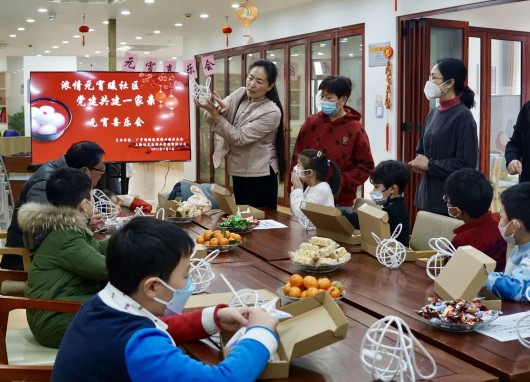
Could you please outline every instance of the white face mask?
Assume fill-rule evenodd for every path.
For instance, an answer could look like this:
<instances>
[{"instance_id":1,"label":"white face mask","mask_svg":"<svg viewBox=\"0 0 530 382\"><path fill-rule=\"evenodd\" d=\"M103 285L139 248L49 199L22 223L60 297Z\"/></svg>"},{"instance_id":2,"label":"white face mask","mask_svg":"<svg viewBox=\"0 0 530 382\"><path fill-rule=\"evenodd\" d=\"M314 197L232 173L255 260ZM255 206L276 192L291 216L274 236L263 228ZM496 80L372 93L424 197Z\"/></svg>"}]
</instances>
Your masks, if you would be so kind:
<instances>
[{"instance_id":1,"label":"white face mask","mask_svg":"<svg viewBox=\"0 0 530 382\"><path fill-rule=\"evenodd\" d=\"M428 80L425 85L424 89L424 93L427 99L432 100L430 99L435 99L439 98L442 94L440 88L441 85L438 85L433 82L429 80Z\"/></svg>"},{"instance_id":2,"label":"white face mask","mask_svg":"<svg viewBox=\"0 0 530 382\"><path fill-rule=\"evenodd\" d=\"M448 215L453 218L457 218L459 217L458 210L459 210L458 207L450 206L448 206ZM451 212L453 211L457 212L455 213Z\"/></svg>"},{"instance_id":3,"label":"white face mask","mask_svg":"<svg viewBox=\"0 0 530 382\"><path fill-rule=\"evenodd\" d=\"M508 236L506 236L506 231L508 227L513 221L510 221L506 226L502 227L499 222L498 228L500 233L503 238L507 243L508 244L514 245L516 244L515 239L515 230L514 233L512 235Z\"/></svg>"},{"instance_id":4,"label":"white face mask","mask_svg":"<svg viewBox=\"0 0 530 382\"><path fill-rule=\"evenodd\" d=\"M308 176L311 174L312 170L303 170L301 169L297 166L295 166L293 170L294 170L295 175L298 177L303 177Z\"/></svg>"}]
</instances>

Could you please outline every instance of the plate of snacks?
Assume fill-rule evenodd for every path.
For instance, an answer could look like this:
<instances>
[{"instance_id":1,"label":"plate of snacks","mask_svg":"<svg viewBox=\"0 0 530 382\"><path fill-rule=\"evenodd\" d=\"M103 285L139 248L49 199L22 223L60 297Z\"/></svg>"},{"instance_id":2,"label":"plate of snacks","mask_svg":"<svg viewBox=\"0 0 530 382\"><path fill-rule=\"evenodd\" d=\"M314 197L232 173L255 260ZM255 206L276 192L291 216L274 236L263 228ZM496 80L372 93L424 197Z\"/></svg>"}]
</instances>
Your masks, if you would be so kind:
<instances>
[{"instance_id":1,"label":"plate of snacks","mask_svg":"<svg viewBox=\"0 0 530 382\"><path fill-rule=\"evenodd\" d=\"M222 252L226 252L230 251L234 249L242 243L242 237L237 233L231 232L227 230L216 230L214 231L210 230L206 230L203 234L196 237L196 243L202 244L206 247L208 251L212 251L218 249Z\"/></svg>"},{"instance_id":2,"label":"plate of snacks","mask_svg":"<svg viewBox=\"0 0 530 382\"><path fill-rule=\"evenodd\" d=\"M452 332L469 332L487 325L502 315L501 311L488 309L479 299L469 302L463 299L457 299L453 301L444 301L436 297L428 298L428 304L418 310L414 310L423 320L429 324L441 329Z\"/></svg>"},{"instance_id":3,"label":"plate of snacks","mask_svg":"<svg viewBox=\"0 0 530 382\"><path fill-rule=\"evenodd\" d=\"M336 242L328 238L324 238L315 236L309 240L309 242L300 244L299 249L294 252L289 252L290 258L292 263L304 271L310 273L328 273L337 269L351 259L351 255L344 247L340 247Z\"/></svg>"},{"instance_id":4,"label":"plate of snacks","mask_svg":"<svg viewBox=\"0 0 530 382\"><path fill-rule=\"evenodd\" d=\"M187 223L191 222L194 218L194 216L183 216L185 217L179 216L175 216L173 217L169 217L168 216L167 221L175 223L179 223L179 224L183 223Z\"/></svg>"},{"instance_id":5,"label":"plate of snacks","mask_svg":"<svg viewBox=\"0 0 530 382\"><path fill-rule=\"evenodd\" d=\"M216 226L221 229L228 230L232 232L244 233L252 231L259 224L259 220L255 219L251 217L247 218L243 218L239 215L231 215L227 217L221 222Z\"/></svg>"},{"instance_id":6,"label":"plate of snacks","mask_svg":"<svg viewBox=\"0 0 530 382\"><path fill-rule=\"evenodd\" d=\"M284 286L277 289L277 293L280 297L289 301L297 301L309 297L311 297L320 292L324 291L330 295L333 298L337 300L343 298L345 294L343 282L333 281L326 277L319 278L309 275L304 277L298 274L293 274L290 278L289 282L284 285Z\"/></svg>"}]
</instances>

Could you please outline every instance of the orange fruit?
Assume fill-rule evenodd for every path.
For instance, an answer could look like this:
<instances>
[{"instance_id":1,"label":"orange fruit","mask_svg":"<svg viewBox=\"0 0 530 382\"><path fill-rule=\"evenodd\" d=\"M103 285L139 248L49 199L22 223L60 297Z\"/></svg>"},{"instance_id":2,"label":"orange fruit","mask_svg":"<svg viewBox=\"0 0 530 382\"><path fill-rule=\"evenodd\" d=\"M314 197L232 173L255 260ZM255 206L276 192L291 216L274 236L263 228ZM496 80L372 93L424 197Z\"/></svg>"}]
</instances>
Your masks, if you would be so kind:
<instances>
[{"instance_id":1,"label":"orange fruit","mask_svg":"<svg viewBox=\"0 0 530 382\"><path fill-rule=\"evenodd\" d=\"M224 237L226 238L230 238L231 237L231 233L229 231L225 231L224 233Z\"/></svg>"},{"instance_id":2,"label":"orange fruit","mask_svg":"<svg viewBox=\"0 0 530 382\"><path fill-rule=\"evenodd\" d=\"M291 284L289 282L287 283L283 286L283 292L285 295L289 295L289 292L291 288Z\"/></svg>"},{"instance_id":3,"label":"orange fruit","mask_svg":"<svg viewBox=\"0 0 530 382\"><path fill-rule=\"evenodd\" d=\"M333 286L340 290L341 294L344 289L344 284L341 282L337 281L333 281L331 284L331 286Z\"/></svg>"},{"instance_id":4,"label":"orange fruit","mask_svg":"<svg viewBox=\"0 0 530 382\"><path fill-rule=\"evenodd\" d=\"M205 241L203 244L206 246L210 245L209 241Z\"/></svg>"},{"instance_id":5,"label":"orange fruit","mask_svg":"<svg viewBox=\"0 0 530 382\"><path fill-rule=\"evenodd\" d=\"M213 233L214 235L219 233L223 233L222 232L221 230L217 230L213 231Z\"/></svg>"},{"instance_id":6,"label":"orange fruit","mask_svg":"<svg viewBox=\"0 0 530 382\"><path fill-rule=\"evenodd\" d=\"M304 287L307 289L314 287L314 288L318 288L318 283L317 279L313 276L309 276L309 275L304 277L303 282Z\"/></svg>"},{"instance_id":7,"label":"orange fruit","mask_svg":"<svg viewBox=\"0 0 530 382\"><path fill-rule=\"evenodd\" d=\"M319 291L318 289L314 287L311 287L307 289L306 294L307 297L312 297L318 293L319 293Z\"/></svg>"},{"instance_id":8,"label":"orange fruit","mask_svg":"<svg viewBox=\"0 0 530 382\"><path fill-rule=\"evenodd\" d=\"M222 233L216 233L215 232L214 237L219 240L225 237L223 235Z\"/></svg>"},{"instance_id":9,"label":"orange fruit","mask_svg":"<svg viewBox=\"0 0 530 382\"><path fill-rule=\"evenodd\" d=\"M229 245L229 240L226 238L223 238L219 239L219 245L226 246L224 245Z\"/></svg>"},{"instance_id":10,"label":"orange fruit","mask_svg":"<svg viewBox=\"0 0 530 382\"><path fill-rule=\"evenodd\" d=\"M238 234L232 234L231 237L238 242L241 242L242 239L240 235Z\"/></svg>"},{"instance_id":11,"label":"orange fruit","mask_svg":"<svg viewBox=\"0 0 530 382\"><path fill-rule=\"evenodd\" d=\"M332 298L336 298L340 297L341 293L341 292L337 287L331 286L327 291L330 295Z\"/></svg>"},{"instance_id":12,"label":"orange fruit","mask_svg":"<svg viewBox=\"0 0 530 382\"><path fill-rule=\"evenodd\" d=\"M299 287L293 286L292 286L289 291L289 297L298 298L300 298L302 292L301 291Z\"/></svg>"},{"instance_id":13,"label":"orange fruit","mask_svg":"<svg viewBox=\"0 0 530 382\"><path fill-rule=\"evenodd\" d=\"M219 243L218 239L214 238L213 238L209 241L209 245L214 246L220 245L219 244Z\"/></svg>"},{"instance_id":14,"label":"orange fruit","mask_svg":"<svg viewBox=\"0 0 530 382\"><path fill-rule=\"evenodd\" d=\"M307 297L307 291L302 291L301 296L300 294L300 298L304 299L305 298Z\"/></svg>"},{"instance_id":15,"label":"orange fruit","mask_svg":"<svg viewBox=\"0 0 530 382\"><path fill-rule=\"evenodd\" d=\"M298 287L300 290L300 288L303 284L303 279L300 275L296 274L295 274L290 277L289 281L292 287Z\"/></svg>"},{"instance_id":16,"label":"orange fruit","mask_svg":"<svg viewBox=\"0 0 530 382\"><path fill-rule=\"evenodd\" d=\"M204 244L205 240L203 236L198 236L196 240L197 243L200 244Z\"/></svg>"},{"instance_id":17,"label":"orange fruit","mask_svg":"<svg viewBox=\"0 0 530 382\"><path fill-rule=\"evenodd\" d=\"M331 281L326 277L318 279L318 288L321 289L327 290L331 285Z\"/></svg>"},{"instance_id":18,"label":"orange fruit","mask_svg":"<svg viewBox=\"0 0 530 382\"><path fill-rule=\"evenodd\" d=\"M208 230L204 232L203 236L205 240L206 241L210 240L212 236L212 231L210 230Z\"/></svg>"}]
</instances>

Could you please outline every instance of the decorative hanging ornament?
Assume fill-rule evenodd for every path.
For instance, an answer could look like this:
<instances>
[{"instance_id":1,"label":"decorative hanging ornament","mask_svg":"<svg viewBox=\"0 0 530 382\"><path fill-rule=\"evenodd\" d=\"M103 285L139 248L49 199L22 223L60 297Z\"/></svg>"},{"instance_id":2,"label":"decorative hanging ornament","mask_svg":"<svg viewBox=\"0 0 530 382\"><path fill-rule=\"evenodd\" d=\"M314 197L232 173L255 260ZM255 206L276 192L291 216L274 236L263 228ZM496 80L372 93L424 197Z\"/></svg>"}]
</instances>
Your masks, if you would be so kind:
<instances>
[{"instance_id":1,"label":"decorative hanging ornament","mask_svg":"<svg viewBox=\"0 0 530 382\"><path fill-rule=\"evenodd\" d=\"M400 235L402 229L402 225L398 224L390 238L381 240L376 234L372 232L372 236L378 244L376 250L376 257L379 262L386 267L390 269L397 269L405 261L406 253L406 249L404 245L395 239Z\"/></svg>"},{"instance_id":2,"label":"decorative hanging ornament","mask_svg":"<svg viewBox=\"0 0 530 382\"><path fill-rule=\"evenodd\" d=\"M164 102L164 106L168 108L170 111L169 115L170 117L174 116L174 112L173 111L178 105L178 101L176 97L171 93L165 100Z\"/></svg>"},{"instance_id":3,"label":"decorative hanging ornament","mask_svg":"<svg viewBox=\"0 0 530 382\"><path fill-rule=\"evenodd\" d=\"M226 47L230 46L229 45L229 36L232 32L233 31L231 27L228 24L228 16L226 16L226 25L221 28L221 32L226 36Z\"/></svg>"},{"instance_id":4,"label":"decorative hanging ornament","mask_svg":"<svg viewBox=\"0 0 530 382\"><path fill-rule=\"evenodd\" d=\"M163 104L164 101L167 97L167 95L163 92L161 88L162 87L160 84L160 88L159 90L155 95L155 100L159 103L158 107L162 109L164 105Z\"/></svg>"},{"instance_id":5,"label":"decorative hanging ornament","mask_svg":"<svg viewBox=\"0 0 530 382\"><path fill-rule=\"evenodd\" d=\"M82 46L85 46L85 34L89 32L89 27L86 25L85 20L85 14L83 14L83 24L79 27L79 31L82 35Z\"/></svg>"},{"instance_id":6,"label":"decorative hanging ornament","mask_svg":"<svg viewBox=\"0 0 530 382\"><path fill-rule=\"evenodd\" d=\"M452 256L456 250L450 241L447 238L441 237L439 238L431 238L428 243L431 249L435 250L436 254L430 257L427 263L426 268L427 275L433 280L439 275L447 262Z\"/></svg>"},{"instance_id":7,"label":"decorative hanging ornament","mask_svg":"<svg viewBox=\"0 0 530 382\"><path fill-rule=\"evenodd\" d=\"M247 1L245 3L240 5L240 6L236 11L236 16L239 20L243 26L243 37L250 37L250 33L249 29L251 24L258 18L259 14L259 10L252 4Z\"/></svg>"},{"instance_id":8,"label":"decorative hanging ornament","mask_svg":"<svg viewBox=\"0 0 530 382\"><path fill-rule=\"evenodd\" d=\"M391 108L391 102L390 98L392 81L392 75L391 58L393 55L393 50L390 45L384 48L384 54L388 61L387 60L386 68L385 72L387 85L386 89L385 102L385 108L388 110ZM385 130L386 142L386 149L388 153L390 150L390 124L388 118L388 112L387 113L387 121Z\"/></svg>"},{"instance_id":9,"label":"decorative hanging ornament","mask_svg":"<svg viewBox=\"0 0 530 382\"><path fill-rule=\"evenodd\" d=\"M207 77L205 84L206 85L201 85L194 81L193 80L194 85L193 96L199 103L203 104L205 103L212 98L212 94L210 90L211 78L212 77ZM190 78L191 81L194 78Z\"/></svg>"}]
</instances>

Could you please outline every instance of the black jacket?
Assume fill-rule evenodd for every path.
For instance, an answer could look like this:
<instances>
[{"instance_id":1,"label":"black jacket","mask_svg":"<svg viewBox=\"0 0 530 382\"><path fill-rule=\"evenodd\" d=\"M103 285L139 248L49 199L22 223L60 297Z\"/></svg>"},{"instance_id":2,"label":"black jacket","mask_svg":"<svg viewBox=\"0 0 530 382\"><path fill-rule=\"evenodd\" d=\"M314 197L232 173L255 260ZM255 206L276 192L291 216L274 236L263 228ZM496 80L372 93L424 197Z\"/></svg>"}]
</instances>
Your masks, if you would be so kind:
<instances>
[{"instance_id":1,"label":"black jacket","mask_svg":"<svg viewBox=\"0 0 530 382\"><path fill-rule=\"evenodd\" d=\"M505 153L506 165L508 166L512 160L521 160L523 171L520 176L520 182L530 181L530 101L527 101L520 111L514 129L512 136L506 146Z\"/></svg>"}]
</instances>

